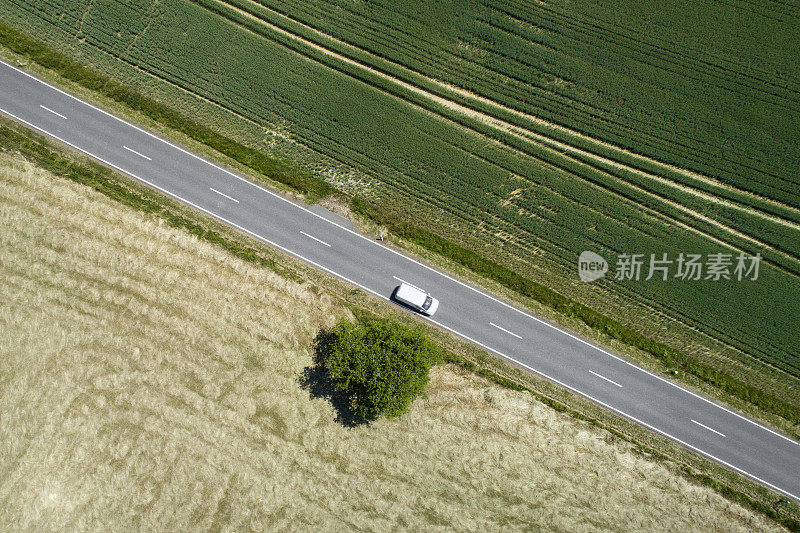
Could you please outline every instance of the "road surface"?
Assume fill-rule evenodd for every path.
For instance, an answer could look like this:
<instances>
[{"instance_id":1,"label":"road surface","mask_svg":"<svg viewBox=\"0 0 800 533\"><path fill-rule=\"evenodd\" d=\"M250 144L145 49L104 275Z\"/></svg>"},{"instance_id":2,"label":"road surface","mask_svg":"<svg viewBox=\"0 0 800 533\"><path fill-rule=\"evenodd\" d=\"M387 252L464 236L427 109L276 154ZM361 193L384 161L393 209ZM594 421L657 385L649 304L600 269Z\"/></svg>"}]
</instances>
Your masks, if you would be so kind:
<instances>
[{"instance_id":1,"label":"road surface","mask_svg":"<svg viewBox=\"0 0 800 533\"><path fill-rule=\"evenodd\" d=\"M334 219L312 211L59 90L10 65L0 62L0 111L9 116L139 180L164 193L281 250L386 300L401 281L426 289L442 302L431 322L459 336L559 384L619 414L800 502L800 443L703 398L475 288L359 234Z\"/></svg>"}]
</instances>

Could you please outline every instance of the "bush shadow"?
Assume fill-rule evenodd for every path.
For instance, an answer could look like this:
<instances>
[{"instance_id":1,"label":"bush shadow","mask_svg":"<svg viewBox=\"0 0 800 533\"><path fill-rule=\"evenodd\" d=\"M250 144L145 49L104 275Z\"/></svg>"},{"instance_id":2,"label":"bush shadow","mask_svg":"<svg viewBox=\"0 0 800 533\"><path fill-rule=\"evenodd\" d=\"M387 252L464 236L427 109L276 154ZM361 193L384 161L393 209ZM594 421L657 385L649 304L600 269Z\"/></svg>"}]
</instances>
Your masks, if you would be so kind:
<instances>
[{"instance_id":1,"label":"bush shadow","mask_svg":"<svg viewBox=\"0 0 800 533\"><path fill-rule=\"evenodd\" d=\"M299 378L299 382L302 388L308 391L312 398L323 398L328 400L337 412L336 421L346 427L355 427L369 423L362 417L353 408L351 395L337 389L334 381L326 369L325 364L329 355L331 345L336 335L329 330L322 329L315 337L313 343L313 365L305 368Z\"/></svg>"}]
</instances>

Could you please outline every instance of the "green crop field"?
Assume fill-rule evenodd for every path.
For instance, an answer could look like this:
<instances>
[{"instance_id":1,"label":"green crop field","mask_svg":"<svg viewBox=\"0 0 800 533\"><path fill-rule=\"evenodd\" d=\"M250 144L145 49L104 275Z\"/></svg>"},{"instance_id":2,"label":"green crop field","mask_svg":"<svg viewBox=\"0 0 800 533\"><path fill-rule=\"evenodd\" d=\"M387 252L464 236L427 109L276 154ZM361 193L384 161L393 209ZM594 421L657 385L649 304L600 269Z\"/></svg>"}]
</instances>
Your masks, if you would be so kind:
<instances>
[{"instance_id":1,"label":"green crop field","mask_svg":"<svg viewBox=\"0 0 800 533\"><path fill-rule=\"evenodd\" d=\"M170 102L186 111L216 106L229 120L291 139L279 146L281 153L317 168L348 169L347 181L331 170L333 182L418 220L428 220L432 231L471 248L672 345L725 365L745 365L738 376L755 384L780 382L799 406L800 340L796 334L800 273L800 69L795 55L800 46L800 9L789 4L733 2L713 4L627 2L607 7L589 2L392 2L204 0L122 1L106 0L11 0L0 6L3 20L133 86L146 87L155 95L184 95ZM601 281L585 286L576 277L577 255L588 249L612 259L618 254L760 253L764 259L757 281ZM268 146L263 139L248 138L255 146Z\"/></svg>"}]
</instances>

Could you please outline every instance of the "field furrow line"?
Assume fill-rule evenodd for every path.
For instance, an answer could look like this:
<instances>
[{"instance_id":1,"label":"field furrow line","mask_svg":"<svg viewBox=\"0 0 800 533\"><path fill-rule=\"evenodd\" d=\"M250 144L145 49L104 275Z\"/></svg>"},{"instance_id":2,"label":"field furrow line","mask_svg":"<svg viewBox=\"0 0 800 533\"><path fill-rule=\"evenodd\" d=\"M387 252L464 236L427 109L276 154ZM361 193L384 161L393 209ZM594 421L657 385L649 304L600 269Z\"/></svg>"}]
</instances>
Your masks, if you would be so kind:
<instances>
[{"instance_id":1,"label":"field furrow line","mask_svg":"<svg viewBox=\"0 0 800 533\"><path fill-rule=\"evenodd\" d=\"M321 53L325 56L371 74L393 85L401 87L451 112L474 119L496 130L508 133L527 142L531 142L531 137L521 134L519 128L507 122L466 107L458 103L428 91L357 61L272 24L255 15L228 2L218 1L215 4L221 4L250 20L255 20L259 25ZM663 198L629 182L628 186L640 194L644 193L678 211L683 211L708 226L717 227L732 236L754 244L789 260L794 267L787 267L782 261L774 264L796 277L798 259L789 255L769 244L736 229L726 226L679 203ZM575 160L574 153L579 153L595 156L600 160L610 163L614 161L581 149L554 140L535 132L528 132L553 152ZM730 246L740 251L740 246L735 245L683 221L680 225L715 242ZM620 168L636 172L635 168L619 164ZM674 217L664 213L659 213L669 219L675 221ZM250 28L242 26L248 31L254 31ZM575 176L585 180L586 176ZM623 194L629 200L635 200ZM565 151L573 154L568 156ZM423 107L429 112L435 112ZM235 24L242 24L234 20ZM206 2L197 2L202 5ZM553 164L552 160L546 163Z\"/></svg>"},{"instance_id":2,"label":"field furrow line","mask_svg":"<svg viewBox=\"0 0 800 533\"><path fill-rule=\"evenodd\" d=\"M745 80L751 80L758 83L770 86L777 90L784 90L792 96L800 95L800 90L777 84L754 75L743 72L688 55L677 50L646 42L637 38L626 35L617 30L614 26L606 27L600 25L594 21L583 21L560 12L554 9L544 6L534 12L517 4L521 10L529 14L549 14L552 22L560 28L569 28L578 33L590 34L603 33L613 35L617 38L617 42L605 41L635 52L642 52L635 47L640 44L642 49L650 47L660 53L659 59L675 64L690 63L694 65L693 71L706 70L722 79L722 75L731 75L730 82L741 85L745 85ZM493 10L500 11L509 17L522 23L527 22L505 9L497 6L487 6ZM791 102L788 97L769 92L756 86L746 85L747 89L759 91ZM562 34L565 38L572 39L572 37ZM674 56L677 60L670 60ZM631 44L622 44L626 42Z\"/></svg>"},{"instance_id":3,"label":"field furrow line","mask_svg":"<svg viewBox=\"0 0 800 533\"><path fill-rule=\"evenodd\" d=\"M405 72L411 77L425 81L429 86L438 88L442 93L455 95L467 100L480 103L497 111L573 138L585 141L597 147L607 149L613 152L678 174L719 191L723 194L727 193L742 194L756 198L761 202L785 209L800 217L800 209L788 205L718 181L698 173L653 159L530 114L506 106L500 103L463 89L432 78L325 33L315 28L253 0L215 0L242 14L254 19L285 36L298 40L320 52L369 72L439 104L479 120L500 120L495 117L451 99L447 98L400 78L376 66L350 56L359 54L389 65L401 72ZM258 10L266 11L275 18L283 20L288 24L295 25L313 34L321 40L330 42L349 51L352 55L346 55L284 28L276 25L259 15ZM525 127L518 124L508 124L512 126ZM248 4L251 8L245 9L244 4Z\"/></svg>"},{"instance_id":4,"label":"field furrow line","mask_svg":"<svg viewBox=\"0 0 800 533\"><path fill-rule=\"evenodd\" d=\"M572 97L571 105L578 108L589 117L612 124L616 127L631 131L638 142L641 136L651 137L660 143L668 143L668 146L678 145L688 151L715 157L709 150L699 150L697 145L704 145L712 149L719 147L701 139L692 138L693 145L682 143L677 139L654 135L649 131L635 130L625 123L615 120L607 114L612 112L604 107L599 107L590 101ZM561 100L568 97L554 91L547 91L514 74L488 64L479 66L492 73L492 77L496 77L500 80L512 80L528 89L531 93L535 92L537 99L549 102L549 112L566 118L570 104ZM509 55L488 42L483 41L485 46L484 52L493 55L500 60L518 64L525 72L539 72L558 78L559 73L527 61L520 57ZM794 184L788 177L765 171L765 167L780 169L769 159L760 158L758 162L760 167L749 166L742 162L734 161L729 162L749 171L755 170L776 179ZM524 106L529 93L519 94L498 82L493 85L487 82L483 84L503 94ZM480 21L497 31L510 35L526 44L551 49L548 45L539 41L528 39L490 22ZM657 129L660 133L669 135L672 131L659 125L645 124L640 125L649 129ZM573 121L577 120L596 129L600 126L595 122L588 122L583 118L569 116ZM684 154L684 156L700 164L708 164L702 161ZM641 61L652 66L657 67L656 63ZM613 129L607 132L614 134Z\"/></svg>"},{"instance_id":5,"label":"field furrow line","mask_svg":"<svg viewBox=\"0 0 800 533\"><path fill-rule=\"evenodd\" d=\"M637 171L628 166L534 132L520 128L502 120L465 107L448 99L431 93L414 85L369 67L358 61L351 59L276 26L269 25L271 29L294 39L300 40L305 44L339 60L370 71L393 83L397 84L446 108L462 114L466 114L478 119L485 124L496 129L504 131L523 139L537 141L541 144L564 155L568 154L599 163L607 164L622 170ZM721 226L718 222L695 211L688 209L680 203L672 201L641 187L632 185L638 192L648 194L667 204L671 208L684 211L711 226L719 226L735 236L779 253L783 252L766 243L728 226ZM652 174L640 173L644 176L669 186L677 186L670 181ZM698 228L692 228L702 235L718 242L726 242ZM258 17L227 4L241 13L257 20L262 24L268 24ZM784 224L791 229L796 229L790 223L778 218L772 218L773 221ZM674 217L656 210L660 214L666 216L673 222L678 222ZM230 106L213 101L214 105L222 105L231 112ZM688 188L682 188L683 192L698 193ZM728 207L741 208L735 204L728 204ZM552 164L551 160L542 162ZM577 176L585 180L586 176ZM138 69L142 66L132 65ZM394 170L403 173L400 169ZM463 197L462 201L469 200ZM247 119L254 123L253 119ZM624 195L629 200L633 200Z\"/></svg>"},{"instance_id":6,"label":"field furrow line","mask_svg":"<svg viewBox=\"0 0 800 533\"><path fill-rule=\"evenodd\" d=\"M538 140L556 151L563 151L635 173L658 184L673 187L682 191L706 199L709 195L697 189L616 161L615 160L557 140L486 114L439 95L426 90L359 61L351 58L271 23L251 12L243 9L228 1L219 0L219 2L287 37L297 40L330 57L369 72L450 110L467 116L495 128L519 137ZM644 157L562 127L558 127L542 119L506 107L498 103L429 78L430 82L440 85L444 90L453 91L490 105L498 109L549 128L557 129L633 157ZM800 231L800 224L756 209L729 201L724 205L734 208L747 215L754 216ZM669 166L651 159L649 163L661 165L674 171L680 170L703 184L717 188L721 187L740 194L753 194L725 185L699 174ZM373 55L368 52L330 36L279 13L275 14L316 33L322 38L331 40L343 46L355 48L361 53ZM771 203L800 214L800 210L795 209L775 201L760 197L760 201ZM414 76L424 76L413 71ZM264 9L270 9L257 4Z\"/></svg>"}]
</instances>

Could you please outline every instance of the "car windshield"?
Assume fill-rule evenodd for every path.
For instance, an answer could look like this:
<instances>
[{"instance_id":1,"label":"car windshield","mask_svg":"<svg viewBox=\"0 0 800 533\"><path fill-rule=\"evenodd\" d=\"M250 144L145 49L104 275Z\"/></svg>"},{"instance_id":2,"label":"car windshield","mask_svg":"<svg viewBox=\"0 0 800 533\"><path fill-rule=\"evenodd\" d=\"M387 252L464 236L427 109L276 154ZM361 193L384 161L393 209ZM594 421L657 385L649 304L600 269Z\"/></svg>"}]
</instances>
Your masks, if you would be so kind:
<instances>
[{"instance_id":1,"label":"car windshield","mask_svg":"<svg viewBox=\"0 0 800 533\"><path fill-rule=\"evenodd\" d=\"M433 300L431 296L427 296L423 305L422 304L422 308L425 310L427 310L429 309L431 305Z\"/></svg>"}]
</instances>

